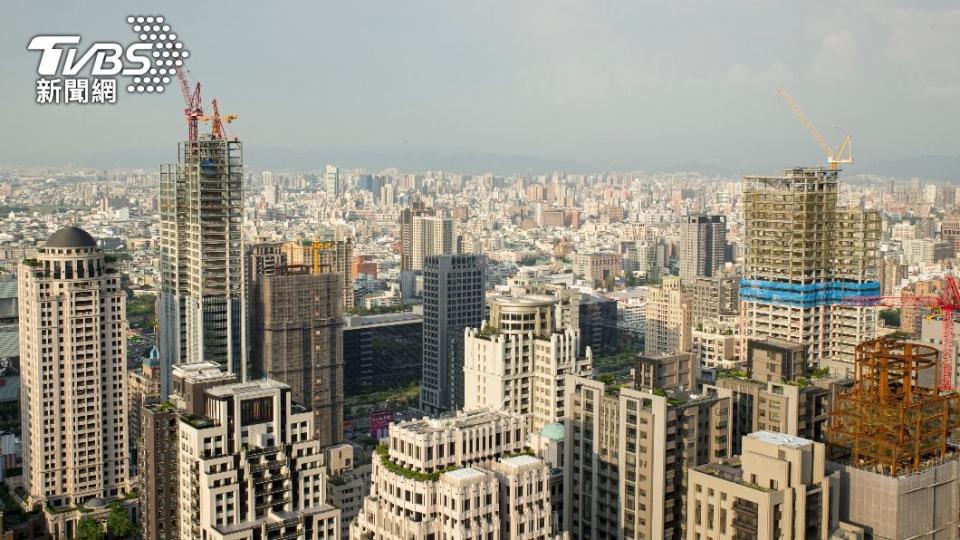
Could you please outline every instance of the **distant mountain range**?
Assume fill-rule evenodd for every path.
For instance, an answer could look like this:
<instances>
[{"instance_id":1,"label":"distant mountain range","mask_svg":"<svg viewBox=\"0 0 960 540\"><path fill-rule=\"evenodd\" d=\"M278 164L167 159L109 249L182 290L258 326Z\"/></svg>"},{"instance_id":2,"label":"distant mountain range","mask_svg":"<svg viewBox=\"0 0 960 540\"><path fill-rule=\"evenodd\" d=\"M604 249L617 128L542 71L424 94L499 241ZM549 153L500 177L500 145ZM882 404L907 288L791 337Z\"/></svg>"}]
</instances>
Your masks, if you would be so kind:
<instances>
[{"instance_id":1,"label":"distant mountain range","mask_svg":"<svg viewBox=\"0 0 960 540\"><path fill-rule=\"evenodd\" d=\"M244 147L245 164L256 169L293 170L319 170L329 162L346 169L361 168L374 172L393 166L403 171L448 171L469 174L491 173L500 175L523 174L549 174L556 171L568 173L591 173L610 170L642 170L659 173L678 172L698 173L709 176L737 177L743 174L774 173L783 167L769 164L759 164L750 167L714 164L695 160L686 161L666 166L644 166L641 162L630 168L617 168L601 164L592 164L571 160L553 160L524 155L509 155L488 153L446 152L413 149L402 151L320 147L298 149L252 146ZM844 168L848 175L871 174L906 179L916 176L926 180L960 183L960 156L929 155L873 161L861 158L854 164ZM73 165L102 168L113 167L159 169L159 164L173 162L176 158L175 147L169 147L160 152L156 150L134 149L64 157ZM32 156L33 165L62 165L66 163L42 163L38 156Z\"/></svg>"}]
</instances>

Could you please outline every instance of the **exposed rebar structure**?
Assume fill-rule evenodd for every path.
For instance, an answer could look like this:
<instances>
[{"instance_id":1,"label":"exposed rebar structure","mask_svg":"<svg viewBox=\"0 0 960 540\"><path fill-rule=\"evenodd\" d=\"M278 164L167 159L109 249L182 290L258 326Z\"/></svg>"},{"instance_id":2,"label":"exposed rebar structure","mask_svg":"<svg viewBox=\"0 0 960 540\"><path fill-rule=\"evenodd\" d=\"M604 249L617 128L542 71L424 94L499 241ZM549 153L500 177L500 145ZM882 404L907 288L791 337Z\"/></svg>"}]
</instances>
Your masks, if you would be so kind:
<instances>
[{"instance_id":1,"label":"exposed rebar structure","mask_svg":"<svg viewBox=\"0 0 960 540\"><path fill-rule=\"evenodd\" d=\"M947 456L949 436L960 424L960 393L940 393L936 387L937 350L929 346L888 338L882 338L861 343L856 347L855 382L852 388L840 396L831 415L832 424L828 431L828 442L834 459L847 457L854 466L896 476L921 470L929 463L938 463ZM930 387L919 382L923 370L930 370Z\"/></svg>"}]
</instances>

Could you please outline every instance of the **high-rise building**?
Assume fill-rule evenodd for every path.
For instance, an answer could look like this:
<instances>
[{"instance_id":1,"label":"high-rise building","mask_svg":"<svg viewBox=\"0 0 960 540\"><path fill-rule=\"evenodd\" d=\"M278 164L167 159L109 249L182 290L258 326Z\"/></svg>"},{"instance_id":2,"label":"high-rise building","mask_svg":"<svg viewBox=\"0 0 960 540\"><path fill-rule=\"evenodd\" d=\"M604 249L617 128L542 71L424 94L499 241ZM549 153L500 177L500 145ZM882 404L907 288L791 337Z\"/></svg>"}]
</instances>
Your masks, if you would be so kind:
<instances>
[{"instance_id":1,"label":"high-rise building","mask_svg":"<svg viewBox=\"0 0 960 540\"><path fill-rule=\"evenodd\" d=\"M243 173L242 146L239 141L202 136L198 141L180 143L178 164L162 166L160 178L160 207L161 287L157 319L160 325L159 344L163 395L169 395L171 367L175 364L208 361L215 362L242 378L246 377L246 341L242 236L242 215Z\"/></svg>"},{"instance_id":2,"label":"high-rise building","mask_svg":"<svg viewBox=\"0 0 960 540\"><path fill-rule=\"evenodd\" d=\"M560 289L561 326L578 329L580 341L578 355L585 355L588 347L595 354L603 354L614 352L617 348L618 337L617 332L617 301L603 296L584 293L574 289Z\"/></svg>"},{"instance_id":3,"label":"high-rise building","mask_svg":"<svg viewBox=\"0 0 960 540\"><path fill-rule=\"evenodd\" d=\"M661 353L639 355L637 359L634 378L636 388L650 391L672 389L680 389L689 391L696 388L697 376L699 371L691 354L685 352Z\"/></svg>"},{"instance_id":4,"label":"high-rise building","mask_svg":"<svg viewBox=\"0 0 960 540\"><path fill-rule=\"evenodd\" d=\"M180 414L179 431L180 458L178 468L180 496L177 525L181 540L278 537L300 540L336 539L340 537L340 511L326 503L326 481L320 444L314 436L314 414L293 401L290 387L278 381L263 380L205 387L193 402L203 401L203 413ZM189 387L191 374L187 373L184 388Z\"/></svg>"},{"instance_id":5,"label":"high-rise building","mask_svg":"<svg viewBox=\"0 0 960 540\"><path fill-rule=\"evenodd\" d=\"M691 319L691 323L695 328L702 320L737 314L739 297L739 279L731 276L715 276L713 277L696 277L688 279L683 278L683 290L688 294Z\"/></svg>"},{"instance_id":6,"label":"high-rise building","mask_svg":"<svg viewBox=\"0 0 960 540\"><path fill-rule=\"evenodd\" d=\"M712 463L693 468L688 474L686 529L688 539L731 540L746 538L761 540L827 540L838 525L839 474L827 473L824 444L806 439L769 431L759 431L743 437L743 454L729 461Z\"/></svg>"},{"instance_id":7,"label":"high-rise building","mask_svg":"<svg viewBox=\"0 0 960 540\"><path fill-rule=\"evenodd\" d=\"M72 537L78 520L83 516L78 507L94 499L113 499L127 492L129 469L126 396L127 385L125 296L117 269L90 234L77 227L64 227L53 234L37 252L37 258L23 260L18 268L23 478L26 504L43 508L51 534Z\"/></svg>"},{"instance_id":8,"label":"high-rise building","mask_svg":"<svg viewBox=\"0 0 960 540\"><path fill-rule=\"evenodd\" d=\"M485 295L485 278L486 264L483 255L437 255L426 258L424 272L423 371L420 393L420 407L429 414L434 414L461 409L464 404L464 380L463 372L464 332L465 328L478 328L483 320Z\"/></svg>"},{"instance_id":9,"label":"high-rise building","mask_svg":"<svg viewBox=\"0 0 960 540\"><path fill-rule=\"evenodd\" d=\"M730 393L723 390L711 390L701 394L669 390L652 392L623 388L616 392L606 388L604 382L578 377L568 377L565 387L566 413L563 527L575 539L612 538L637 539L686 539L687 493L687 475L690 468L730 457Z\"/></svg>"},{"instance_id":10,"label":"high-rise building","mask_svg":"<svg viewBox=\"0 0 960 540\"><path fill-rule=\"evenodd\" d=\"M163 402L154 402L140 406L139 416L141 423L137 447L139 468L138 473L138 484L142 535L145 540L180 540L178 528L179 492L178 454L179 442L179 414L171 404Z\"/></svg>"},{"instance_id":11,"label":"high-rise building","mask_svg":"<svg viewBox=\"0 0 960 540\"><path fill-rule=\"evenodd\" d=\"M588 376L591 372L592 353L588 347L585 356L579 356L579 330L575 328L562 328L556 317L558 302L557 297L542 295L526 295L517 297L496 297L489 300L490 314L489 321L481 328L469 328L465 339L463 375L464 379L465 407L469 409L481 407L499 408L523 415L530 421L529 431L539 431L546 425L560 421L564 416L563 394L565 374Z\"/></svg>"},{"instance_id":12,"label":"high-rise building","mask_svg":"<svg viewBox=\"0 0 960 540\"><path fill-rule=\"evenodd\" d=\"M159 360L159 351L153 346L147 358L144 358L141 369L137 371L130 371L128 378L128 393L129 397L128 410L128 449L131 459L130 464L132 473L136 473L138 462L138 442L140 437L141 415L141 407L145 404L162 400L160 392L161 378Z\"/></svg>"},{"instance_id":13,"label":"high-rise building","mask_svg":"<svg viewBox=\"0 0 960 540\"><path fill-rule=\"evenodd\" d=\"M362 507L364 498L369 494L371 481L372 464L368 462L361 464L355 458L353 445L343 443L324 449L324 464L327 477L327 502L341 511L340 521L341 531L340 539L349 539L349 529Z\"/></svg>"},{"instance_id":14,"label":"high-rise building","mask_svg":"<svg viewBox=\"0 0 960 540\"><path fill-rule=\"evenodd\" d=\"M262 276L251 289L251 373L254 378L270 378L289 385L293 401L312 407L316 436L322 448L341 442L343 438L343 343L340 275L332 273L311 274L306 266L287 266L272 275Z\"/></svg>"},{"instance_id":15,"label":"high-rise building","mask_svg":"<svg viewBox=\"0 0 960 540\"><path fill-rule=\"evenodd\" d=\"M647 294L644 350L645 354L685 352L690 350L691 336L691 312L689 295L683 291L681 278L675 276L664 277L661 286L652 288Z\"/></svg>"},{"instance_id":16,"label":"high-rise building","mask_svg":"<svg viewBox=\"0 0 960 540\"><path fill-rule=\"evenodd\" d=\"M712 368L729 369L734 368L739 360L737 349L738 343L736 321L732 316L723 318L709 318L703 319L696 324L691 332L691 352L694 364L702 368Z\"/></svg>"},{"instance_id":17,"label":"high-rise building","mask_svg":"<svg viewBox=\"0 0 960 540\"><path fill-rule=\"evenodd\" d=\"M880 233L880 217L878 211L838 208L838 171L819 168L798 168L785 171L780 177L745 177L744 208L746 255L745 275L740 288L744 333L741 339L771 337L799 343L807 348L807 362L811 365L828 365L837 371L847 371L853 364L853 349L857 343L875 336L877 308L841 305L841 301L862 296L878 296L881 287L877 279L877 249Z\"/></svg>"},{"instance_id":18,"label":"high-rise building","mask_svg":"<svg viewBox=\"0 0 960 540\"><path fill-rule=\"evenodd\" d=\"M452 218L436 215L423 215L412 217L412 270L423 271L426 257L437 255L457 254L456 224Z\"/></svg>"},{"instance_id":19,"label":"high-rise building","mask_svg":"<svg viewBox=\"0 0 960 540\"><path fill-rule=\"evenodd\" d=\"M726 243L726 217L718 215L693 215L683 217L680 226L679 273L683 279L692 279L698 277L711 277L719 275L724 265L724 251Z\"/></svg>"},{"instance_id":20,"label":"high-rise building","mask_svg":"<svg viewBox=\"0 0 960 540\"><path fill-rule=\"evenodd\" d=\"M420 540L447 538L550 540L562 537L555 533L550 494L550 469L546 462L523 452L527 440L526 421L522 416L500 411L476 409L437 419L411 420L390 425L388 444L378 448L373 460L373 477L370 495L365 498L362 510L351 527L350 539L393 538Z\"/></svg>"},{"instance_id":21,"label":"high-rise building","mask_svg":"<svg viewBox=\"0 0 960 540\"><path fill-rule=\"evenodd\" d=\"M426 209L421 201L414 201L409 208L404 208L400 213L399 219L401 240L401 270L404 271L414 270L413 261L413 247L414 227L413 223L415 217L430 216L434 215L433 209Z\"/></svg>"},{"instance_id":22,"label":"high-rise building","mask_svg":"<svg viewBox=\"0 0 960 540\"><path fill-rule=\"evenodd\" d=\"M831 377L821 372L787 378L772 376L760 378L738 370L719 374L713 386L731 391L733 404L733 453L740 453L740 443L742 437L755 431L772 431L819 441L825 440L827 426L832 408L837 396L849 386L850 380Z\"/></svg>"},{"instance_id":23,"label":"high-rise building","mask_svg":"<svg viewBox=\"0 0 960 540\"><path fill-rule=\"evenodd\" d=\"M355 306L353 283L355 276L353 272L353 245L350 239L337 240L320 238L314 240L292 241L282 244L282 251L286 258L286 263L290 265L302 265L308 267L312 274L336 273L341 277L342 297L342 309L349 309Z\"/></svg>"},{"instance_id":24,"label":"high-rise building","mask_svg":"<svg viewBox=\"0 0 960 540\"><path fill-rule=\"evenodd\" d=\"M327 164L324 171L324 185L325 191L328 196L335 197L339 195L342 191L342 187L340 181L340 173L339 168L333 165Z\"/></svg>"}]
</instances>

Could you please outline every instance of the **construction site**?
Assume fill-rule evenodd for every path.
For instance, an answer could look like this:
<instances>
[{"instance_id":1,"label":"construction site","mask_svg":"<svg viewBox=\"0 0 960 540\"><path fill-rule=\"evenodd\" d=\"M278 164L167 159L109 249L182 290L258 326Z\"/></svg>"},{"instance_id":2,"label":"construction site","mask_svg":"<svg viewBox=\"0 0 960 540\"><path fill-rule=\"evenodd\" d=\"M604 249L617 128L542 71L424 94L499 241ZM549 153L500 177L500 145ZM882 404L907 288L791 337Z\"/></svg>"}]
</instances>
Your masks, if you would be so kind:
<instances>
[{"instance_id":1,"label":"construction site","mask_svg":"<svg viewBox=\"0 0 960 540\"><path fill-rule=\"evenodd\" d=\"M957 538L957 516L960 511L960 496L958 448L952 440L952 434L960 425L960 395L953 391L941 391L935 384L925 385L922 380L937 380L924 374L938 369L938 350L930 346L893 338L882 338L862 343L856 347L855 382L851 389L840 395L831 414L831 425L826 434L832 469L840 472L842 493L847 494L840 502L840 520L862 527L873 538Z\"/></svg>"},{"instance_id":2,"label":"construction site","mask_svg":"<svg viewBox=\"0 0 960 540\"><path fill-rule=\"evenodd\" d=\"M243 161L242 142L227 136L225 125L235 119L236 115L220 115L217 99L212 101L213 115L204 115L201 105L201 87L199 82L191 89L183 70L177 70L185 103L184 113L187 123L187 140L178 145L178 162L160 167L161 291L159 306L160 332L159 339L164 393L169 390L169 370L173 364L203 361L212 361L243 377L246 370L245 333L243 297L242 232ZM198 135L199 121L211 123L210 134Z\"/></svg>"},{"instance_id":3,"label":"construction site","mask_svg":"<svg viewBox=\"0 0 960 540\"><path fill-rule=\"evenodd\" d=\"M876 253L881 234L881 219L878 211L838 207L838 171L824 168L798 168L785 170L782 176L751 176L744 179L744 209L746 253L745 277L741 281L741 336L782 339L806 346L808 365L826 365L839 374L852 373L855 345L874 336L877 320L876 310L844 302L850 298L879 296L880 285L877 279Z\"/></svg>"}]
</instances>

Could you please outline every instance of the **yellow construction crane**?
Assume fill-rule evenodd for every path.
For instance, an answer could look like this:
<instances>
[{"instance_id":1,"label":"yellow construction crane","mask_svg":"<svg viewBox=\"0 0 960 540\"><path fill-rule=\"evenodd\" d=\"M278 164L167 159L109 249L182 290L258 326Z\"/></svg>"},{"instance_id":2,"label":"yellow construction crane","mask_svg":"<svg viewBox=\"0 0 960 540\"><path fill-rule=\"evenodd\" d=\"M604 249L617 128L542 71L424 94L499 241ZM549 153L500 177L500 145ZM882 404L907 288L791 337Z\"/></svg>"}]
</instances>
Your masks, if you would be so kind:
<instances>
[{"instance_id":1,"label":"yellow construction crane","mask_svg":"<svg viewBox=\"0 0 960 540\"><path fill-rule=\"evenodd\" d=\"M783 88L778 88L777 91L780 95L792 109L803 125L809 130L826 154L829 168L835 170L842 163L853 163L852 144L851 136L847 133L836 149L832 148L811 121L806 116L788 92Z\"/></svg>"},{"instance_id":2,"label":"yellow construction crane","mask_svg":"<svg viewBox=\"0 0 960 540\"><path fill-rule=\"evenodd\" d=\"M221 116L220 113L217 99L213 99L212 102L214 112L212 116L204 115L200 116L199 119L204 122L212 122L211 133L215 139L219 139L223 140L227 138L224 124L233 122L234 120L238 119L238 115L233 114L229 114Z\"/></svg>"}]
</instances>

